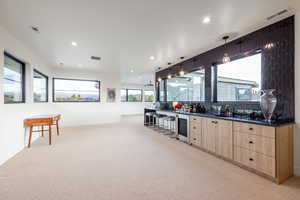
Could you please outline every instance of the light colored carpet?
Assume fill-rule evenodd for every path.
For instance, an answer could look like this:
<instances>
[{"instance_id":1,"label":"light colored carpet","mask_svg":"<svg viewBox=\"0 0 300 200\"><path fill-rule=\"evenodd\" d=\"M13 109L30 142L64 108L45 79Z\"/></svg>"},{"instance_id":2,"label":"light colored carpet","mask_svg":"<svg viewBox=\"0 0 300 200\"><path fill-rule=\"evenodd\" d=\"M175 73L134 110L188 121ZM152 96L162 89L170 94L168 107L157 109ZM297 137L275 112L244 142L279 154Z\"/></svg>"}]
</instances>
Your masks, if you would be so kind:
<instances>
[{"instance_id":1,"label":"light colored carpet","mask_svg":"<svg viewBox=\"0 0 300 200\"><path fill-rule=\"evenodd\" d=\"M284 184L279 186L267 180L192 147L157 133L143 126L142 118L127 118L122 123L109 125L63 128L61 137L54 136L53 146L47 146L47 138L42 138L35 142L30 149L26 149L5 164L0 167L0 200L7 200L120 200L224 200L300 200L300 178L293 178Z\"/></svg>"}]
</instances>

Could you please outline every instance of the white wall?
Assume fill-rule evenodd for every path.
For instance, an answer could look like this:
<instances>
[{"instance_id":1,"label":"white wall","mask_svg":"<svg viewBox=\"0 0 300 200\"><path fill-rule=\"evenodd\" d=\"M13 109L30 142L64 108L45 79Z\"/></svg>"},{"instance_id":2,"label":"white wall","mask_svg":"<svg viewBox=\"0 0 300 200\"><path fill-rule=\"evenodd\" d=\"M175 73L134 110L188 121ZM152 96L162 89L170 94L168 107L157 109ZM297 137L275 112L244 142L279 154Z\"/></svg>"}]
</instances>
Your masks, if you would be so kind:
<instances>
[{"instance_id":1,"label":"white wall","mask_svg":"<svg viewBox=\"0 0 300 200\"><path fill-rule=\"evenodd\" d=\"M53 110L54 112L62 114L62 126L75 126L97 124L107 123L111 123L120 121L121 115L131 115L142 114L144 111L144 107L149 105L149 103L143 102L120 102L120 92L121 88L138 89L144 89L143 85L125 85L121 84L120 79L120 73L108 73L86 72L82 70L77 70L55 69L53 72L53 77L66 78L70 78L92 80L101 80L101 102L95 102L89 103L85 102L79 103L53 103ZM116 88L116 103L106 103L107 93L107 88Z\"/></svg>"},{"instance_id":2,"label":"white wall","mask_svg":"<svg viewBox=\"0 0 300 200\"><path fill-rule=\"evenodd\" d=\"M144 103L120 103L120 88L122 88L120 81L120 73L105 73L85 72L82 70L73 70L57 69L47 66L36 54L7 32L4 28L0 27L0 165L6 161L17 153L22 150L27 142L28 135L23 126L23 121L26 117L34 115L56 113L62 114L62 126L75 126L107 123L111 123L120 121L121 115L139 114L143 114ZM52 77L69 78L75 78L101 81L101 102L95 103L52 103ZM4 104L3 83L3 77L4 51L8 52L26 63L26 103L18 104ZM33 103L33 98L32 85L33 81L32 77L34 68L49 76L49 103ZM106 103L106 88L116 88L117 94L116 103ZM34 134L33 141L40 135Z\"/></svg>"},{"instance_id":3,"label":"white wall","mask_svg":"<svg viewBox=\"0 0 300 200\"><path fill-rule=\"evenodd\" d=\"M300 1L298 0L291 0L290 3L291 7L295 8L295 25L296 31L295 35L296 39L295 50L296 50L295 55L295 98L296 106L295 111L296 117L295 121L296 121L295 131L294 138L294 163L295 169L294 167L295 173L296 175L300 176L300 78L299 80L300 74Z\"/></svg>"},{"instance_id":4,"label":"white wall","mask_svg":"<svg viewBox=\"0 0 300 200\"><path fill-rule=\"evenodd\" d=\"M109 73L85 72L81 70L71 70L57 69L53 71L53 77L66 78L82 79L91 80L101 80L101 102L89 102L67 103L53 103L53 110L54 112L62 114L62 126L75 126L96 124L117 122L120 121L120 98L119 94L120 88L120 77L119 73ZM106 103L106 92L107 88L116 88L117 94L116 99L116 103Z\"/></svg>"},{"instance_id":5,"label":"white wall","mask_svg":"<svg viewBox=\"0 0 300 200\"><path fill-rule=\"evenodd\" d=\"M33 68L35 68L42 72L49 75L51 71L43 61L29 49L19 41L13 37L4 29L0 27L0 165L4 162L20 151L24 146L25 134L23 126L23 119L31 115L45 113L49 112L51 108L48 103L44 104L33 104L33 97L31 88L32 82L32 78ZM3 52L6 51L18 57L18 58L26 63L26 104L4 104L3 91L3 69L4 59ZM36 140L36 137L32 138Z\"/></svg>"}]
</instances>

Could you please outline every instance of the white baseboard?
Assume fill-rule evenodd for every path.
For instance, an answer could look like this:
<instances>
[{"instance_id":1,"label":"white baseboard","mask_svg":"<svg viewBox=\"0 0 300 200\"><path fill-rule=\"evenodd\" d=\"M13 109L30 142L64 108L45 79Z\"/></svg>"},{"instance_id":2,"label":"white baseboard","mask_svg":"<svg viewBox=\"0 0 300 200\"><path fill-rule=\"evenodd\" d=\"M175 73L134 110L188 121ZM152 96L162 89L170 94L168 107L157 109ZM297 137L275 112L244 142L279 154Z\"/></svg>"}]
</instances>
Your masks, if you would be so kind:
<instances>
[{"instance_id":1,"label":"white baseboard","mask_svg":"<svg viewBox=\"0 0 300 200\"><path fill-rule=\"evenodd\" d=\"M299 176L300 176L300 166L296 166L295 164L294 169L294 175Z\"/></svg>"},{"instance_id":2,"label":"white baseboard","mask_svg":"<svg viewBox=\"0 0 300 200\"><path fill-rule=\"evenodd\" d=\"M24 148L27 148L27 141L28 143L27 138L24 143L25 144L20 145L15 151L11 152L9 152L6 156L1 158L0 161L0 166L4 164L12 158L22 151L23 151ZM33 135L32 139L32 143L33 143L41 136L39 135L35 134L37 135Z\"/></svg>"}]
</instances>

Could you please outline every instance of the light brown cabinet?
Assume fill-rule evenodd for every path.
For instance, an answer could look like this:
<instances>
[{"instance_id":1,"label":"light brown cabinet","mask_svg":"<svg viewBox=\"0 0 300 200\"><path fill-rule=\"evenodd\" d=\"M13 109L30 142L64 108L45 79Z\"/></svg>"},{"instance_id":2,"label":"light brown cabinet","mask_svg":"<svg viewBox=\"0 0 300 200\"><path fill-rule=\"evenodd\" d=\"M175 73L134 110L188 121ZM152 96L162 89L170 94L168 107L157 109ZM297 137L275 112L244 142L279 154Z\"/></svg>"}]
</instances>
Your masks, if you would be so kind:
<instances>
[{"instance_id":1,"label":"light brown cabinet","mask_svg":"<svg viewBox=\"0 0 300 200\"><path fill-rule=\"evenodd\" d=\"M238 147L235 147L234 150L234 160L246 166L254 169L258 171L268 175L275 178L276 174L275 167L275 158L269 157L259 153L242 148Z\"/></svg>"},{"instance_id":2,"label":"light brown cabinet","mask_svg":"<svg viewBox=\"0 0 300 200\"><path fill-rule=\"evenodd\" d=\"M203 127L202 131L203 139L203 148L211 152L228 159L233 159L233 144L232 127L232 123L231 121L221 120L206 118L207 119L203 119Z\"/></svg>"},{"instance_id":3,"label":"light brown cabinet","mask_svg":"<svg viewBox=\"0 0 300 200\"><path fill-rule=\"evenodd\" d=\"M202 130L203 144L203 148L208 151L214 153L216 153L216 120L209 118L205 118L202 123L203 125Z\"/></svg>"},{"instance_id":4,"label":"light brown cabinet","mask_svg":"<svg viewBox=\"0 0 300 200\"><path fill-rule=\"evenodd\" d=\"M190 116L190 143L207 151L232 161L233 162L242 166L253 169L260 174L264 174L276 181L277 183L281 183L293 175L293 124L289 124L281 126L275 127L239 122L202 117Z\"/></svg>"},{"instance_id":5,"label":"light brown cabinet","mask_svg":"<svg viewBox=\"0 0 300 200\"><path fill-rule=\"evenodd\" d=\"M216 154L225 158L233 160L233 140L232 125L232 121L219 120L218 119L215 127L216 129Z\"/></svg>"},{"instance_id":6,"label":"light brown cabinet","mask_svg":"<svg viewBox=\"0 0 300 200\"><path fill-rule=\"evenodd\" d=\"M198 147L202 147L202 119L204 118L194 116L190 118L190 144L191 144Z\"/></svg>"},{"instance_id":7,"label":"light brown cabinet","mask_svg":"<svg viewBox=\"0 0 300 200\"><path fill-rule=\"evenodd\" d=\"M248 134L249 133L234 132L234 142L235 146L256 152L271 157L275 157L275 139L273 138L262 137L260 136Z\"/></svg>"},{"instance_id":8,"label":"light brown cabinet","mask_svg":"<svg viewBox=\"0 0 300 200\"><path fill-rule=\"evenodd\" d=\"M293 175L293 125L288 125L276 127L265 126L245 123L237 122L233 122L234 142L234 161L262 173L272 177L278 182L276 183L281 183Z\"/></svg>"}]
</instances>

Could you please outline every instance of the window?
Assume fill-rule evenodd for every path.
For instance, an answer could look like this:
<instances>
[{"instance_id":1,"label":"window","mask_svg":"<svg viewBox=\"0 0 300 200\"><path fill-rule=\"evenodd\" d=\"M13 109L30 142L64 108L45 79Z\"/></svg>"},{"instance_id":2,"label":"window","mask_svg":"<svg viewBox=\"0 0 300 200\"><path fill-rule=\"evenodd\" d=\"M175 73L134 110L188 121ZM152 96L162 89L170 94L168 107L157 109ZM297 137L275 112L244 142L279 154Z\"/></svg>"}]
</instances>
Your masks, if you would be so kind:
<instances>
[{"instance_id":1,"label":"window","mask_svg":"<svg viewBox=\"0 0 300 200\"><path fill-rule=\"evenodd\" d=\"M34 69L33 76L33 90L34 102L48 102L48 77L40 72Z\"/></svg>"},{"instance_id":2,"label":"window","mask_svg":"<svg viewBox=\"0 0 300 200\"><path fill-rule=\"evenodd\" d=\"M154 91L152 90L144 90L144 101L147 102L153 102L155 99Z\"/></svg>"},{"instance_id":3,"label":"window","mask_svg":"<svg viewBox=\"0 0 300 200\"><path fill-rule=\"evenodd\" d=\"M121 92L121 101L124 102L141 102L142 100L142 90L140 89L122 89Z\"/></svg>"},{"instance_id":4,"label":"window","mask_svg":"<svg viewBox=\"0 0 300 200\"><path fill-rule=\"evenodd\" d=\"M9 103L24 103L25 101L25 64L12 56L6 53L4 53L4 103L8 104Z\"/></svg>"},{"instance_id":5,"label":"window","mask_svg":"<svg viewBox=\"0 0 300 200\"><path fill-rule=\"evenodd\" d=\"M261 53L253 55L239 59L233 61L228 63L217 65L217 101L259 101L259 91L261 87Z\"/></svg>"},{"instance_id":6,"label":"window","mask_svg":"<svg viewBox=\"0 0 300 200\"><path fill-rule=\"evenodd\" d=\"M125 89L121 89L121 102L126 102L127 100L127 90Z\"/></svg>"},{"instance_id":7,"label":"window","mask_svg":"<svg viewBox=\"0 0 300 200\"><path fill-rule=\"evenodd\" d=\"M165 80L161 80L159 83L159 101L165 101L165 96L164 93L165 95L165 90L164 86L165 84Z\"/></svg>"},{"instance_id":8,"label":"window","mask_svg":"<svg viewBox=\"0 0 300 200\"><path fill-rule=\"evenodd\" d=\"M205 70L203 69L201 70L195 71L184 75L169 79L167 79L167 101L204 101L205 97L204 95L205 93Z\"/></svg>"},{"instance_id":9,"label":"window","mask_svg":"<svg viewBox=\"0 0 300 200\"><path fill-rule=\"evenodd\" d=\"M128 102L141 102L142 100L142 90L138 89L128 89L127 92L127 96Z\"/></svg>"},{"instance_id":10,"label":"window","mask_svg":"<svg viewBox=\"0 0 300 200\"><path fill-rule=\"evenodd\" d=\"M99 102L100 100L100 81L86 80L73 79L69 79L53 78L53 101L56 102Z\"/></svg>"}]
</instances>

